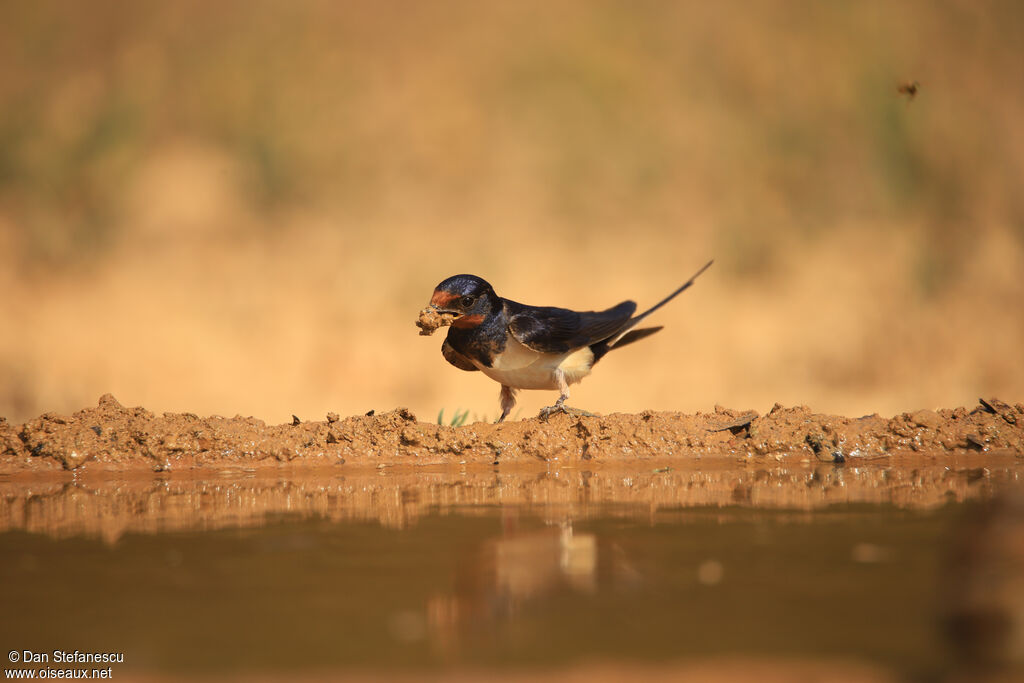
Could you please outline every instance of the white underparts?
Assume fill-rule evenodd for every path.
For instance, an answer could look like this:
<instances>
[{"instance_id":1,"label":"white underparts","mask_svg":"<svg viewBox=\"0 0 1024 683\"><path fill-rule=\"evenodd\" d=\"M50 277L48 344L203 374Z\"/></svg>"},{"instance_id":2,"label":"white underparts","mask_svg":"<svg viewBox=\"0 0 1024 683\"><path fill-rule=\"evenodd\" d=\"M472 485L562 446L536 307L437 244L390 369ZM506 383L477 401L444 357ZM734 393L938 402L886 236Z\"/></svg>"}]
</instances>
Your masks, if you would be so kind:
<instances>
[{"instance_id":1,"label":"white underparts","mask_svg":"<svg viewBox=\"0 0 1024 683\"><path fill-rule=\"evenodd\" d=\"M488 377L506 386L519 389L560 390L555 370L560 368L564 374L566 383L571 385L578 382L590 373L594 360L593 352L587 346L560 354L547 354L530 349L515 339L512 335L508 335L505 350L494 359L492 367L486 367L474 360L474 364Z\"/></svg>"}]
</instances>

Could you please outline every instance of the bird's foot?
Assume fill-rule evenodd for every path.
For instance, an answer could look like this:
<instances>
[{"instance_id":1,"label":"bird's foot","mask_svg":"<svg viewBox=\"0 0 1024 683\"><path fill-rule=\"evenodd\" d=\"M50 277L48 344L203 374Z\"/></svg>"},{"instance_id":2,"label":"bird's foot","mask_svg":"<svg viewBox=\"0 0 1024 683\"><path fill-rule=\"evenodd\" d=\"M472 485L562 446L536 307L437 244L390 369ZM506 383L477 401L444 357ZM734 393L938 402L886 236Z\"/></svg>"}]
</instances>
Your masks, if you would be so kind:
<instances>
[{"instance_id":1,"label":"bird's foot","mask_svg":"<svg viewBox=\"0 0 1024 683\"><path fill-rule=\"evenodd\" d=\"M542 408L539 413L538 418L542 421L546 422L551 416L557 413L564 413L571 416L584 417L594 417L595 414L581 409L569 407L557 402L555 405Z\"/></svg>"}]
</instances>

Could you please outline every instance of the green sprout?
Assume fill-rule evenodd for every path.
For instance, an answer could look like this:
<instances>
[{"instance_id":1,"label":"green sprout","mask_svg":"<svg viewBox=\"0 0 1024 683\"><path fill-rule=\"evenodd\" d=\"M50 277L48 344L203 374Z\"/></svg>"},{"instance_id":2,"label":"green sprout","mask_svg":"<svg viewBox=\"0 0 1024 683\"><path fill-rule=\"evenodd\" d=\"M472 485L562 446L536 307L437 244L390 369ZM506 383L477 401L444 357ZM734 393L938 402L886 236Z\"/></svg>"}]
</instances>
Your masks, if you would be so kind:
<instances>
[{"instance_id":1,"label":"green sprout","mask_svg":"<svg viewBox=\"0 0 1024 683\"><path fill-rule=\"evenodd\" d=\"M448 425L454 427L459 427L466 423L469 415L469 410L467 409L461 412L457 408ZM437 419L437 425L444 425L444 409L442 408L439 412Z\"/></svg>"}]
</instances>

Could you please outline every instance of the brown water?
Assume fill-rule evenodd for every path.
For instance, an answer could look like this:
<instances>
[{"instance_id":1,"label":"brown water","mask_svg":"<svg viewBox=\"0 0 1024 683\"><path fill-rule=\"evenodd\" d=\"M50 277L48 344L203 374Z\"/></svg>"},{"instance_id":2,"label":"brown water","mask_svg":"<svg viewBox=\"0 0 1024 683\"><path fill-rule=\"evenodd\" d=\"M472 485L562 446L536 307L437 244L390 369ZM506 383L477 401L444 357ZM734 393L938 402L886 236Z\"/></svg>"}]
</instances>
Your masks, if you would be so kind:
<instances>
[{"instance_id":1,"label":"brown water","mask_svg":"<svg viewBox=\"0 0 1024 683\"><path fill-rule=\"evenodd\" d=\"M965 666L964 654L949 644L949 616L964 594L959 548L978 535L975 519L1002 484L1018 476L1012 467L951 469L933 465L909 473L873 468L752 468L735 465L705 470L391 473L377 472L348 476L219 476L209 479L3 483L0 582L3 614L0 642L11 650L124 652L125 663L112 666L114 678L261 673L284 678L359 672L550 672L592 665L633 668L717 661L839 662L825 669L840 674L847 663L871 666L867 681L941 674ZM841 491L825 502L814 492ZM899 496L909 485L921 496Z\"/></svg>"}]
</instances>

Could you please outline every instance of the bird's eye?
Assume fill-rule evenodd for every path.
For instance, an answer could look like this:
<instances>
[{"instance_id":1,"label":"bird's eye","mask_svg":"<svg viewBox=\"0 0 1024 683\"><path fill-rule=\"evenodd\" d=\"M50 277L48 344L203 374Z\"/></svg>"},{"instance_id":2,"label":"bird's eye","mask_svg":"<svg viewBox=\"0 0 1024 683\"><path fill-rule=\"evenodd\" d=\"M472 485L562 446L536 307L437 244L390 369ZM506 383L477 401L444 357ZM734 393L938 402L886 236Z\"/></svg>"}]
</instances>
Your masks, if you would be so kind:
<instances>
[{"instance_id":1,"label":"bird's eye","mask_svg":"<svg viewBox=\"0 0 1024 683\"><path fill-rule=\"evenodd\" d=\"M461 305L467 308L473 305L475 297L466 295L468 296L463 296L460 300Z\"/></svg>"}]
</instances>

